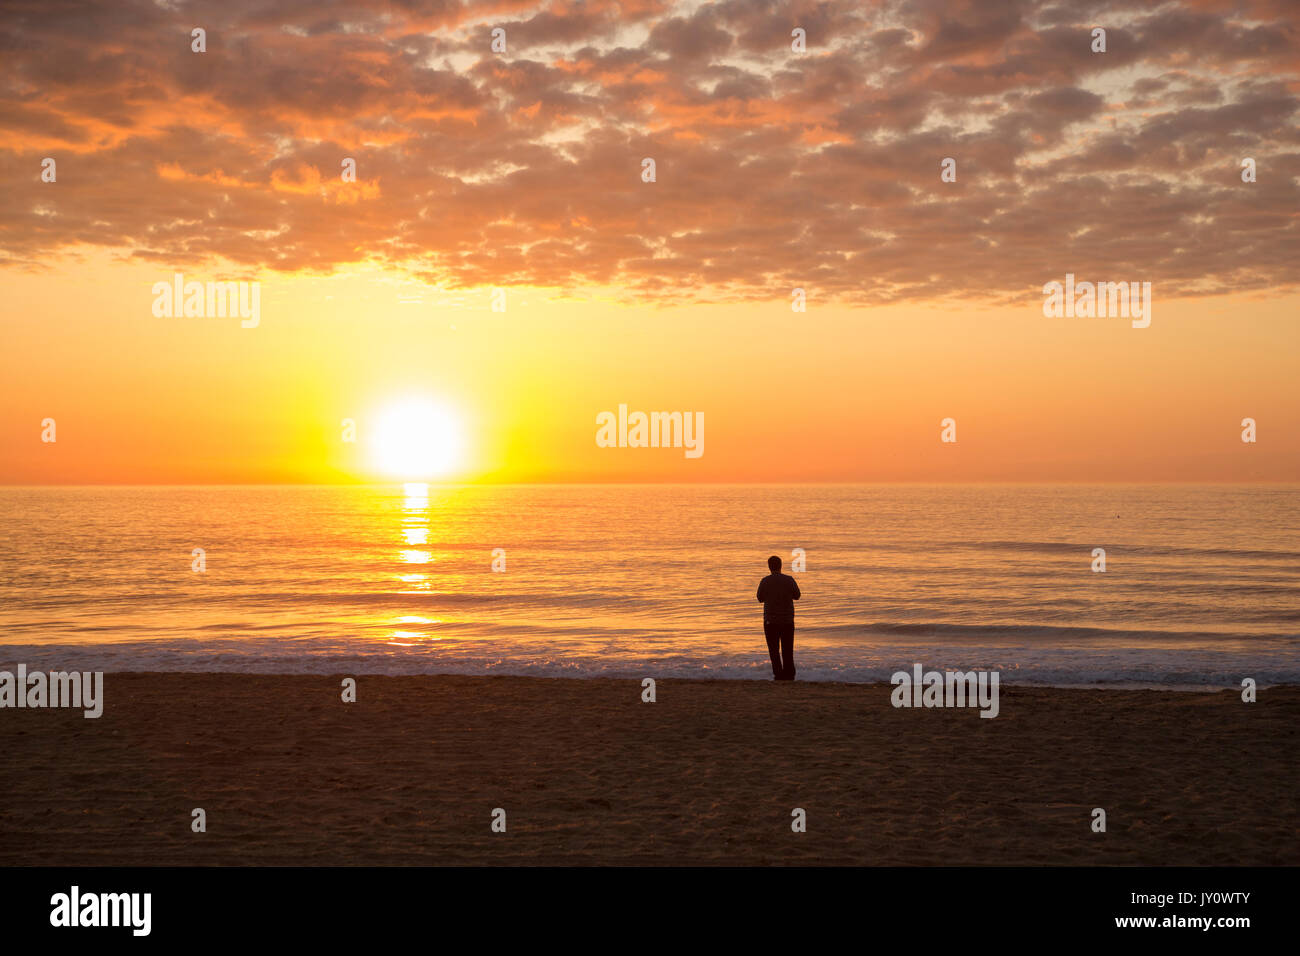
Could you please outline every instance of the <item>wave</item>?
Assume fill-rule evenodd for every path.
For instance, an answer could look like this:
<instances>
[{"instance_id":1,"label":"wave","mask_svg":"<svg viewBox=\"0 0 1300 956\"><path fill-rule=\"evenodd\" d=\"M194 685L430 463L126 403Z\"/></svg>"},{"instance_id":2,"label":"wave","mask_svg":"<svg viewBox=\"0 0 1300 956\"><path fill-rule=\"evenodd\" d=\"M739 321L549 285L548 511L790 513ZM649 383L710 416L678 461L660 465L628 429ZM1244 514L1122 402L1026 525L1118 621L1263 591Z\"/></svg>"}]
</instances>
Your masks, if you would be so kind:
<instances>
[{"instance_id":1,"label":"wave","mask_svg":"<svg viewBox=\"0 0 1300 956\"><path fill-rule=\"evenodd\" d=\"M308 651L271 641L235 641L163 646L133 642L62 646L10 646L0 648L0 670L13 670L20 661L30 669L102 670L107 673L160 671L279 674L378 675L450 674L633 679L770 679L766 653L651 653L613 658L596 654L566 654L551 645L508 648L492 643L471 645L468 650L431 645L416 647L375 644L365 648L337 646ZM800 680L886 684L894 673L920 663L926 670L997 670L1004 685L1074 687L1239 690L1243 676L1252 677L1260 687L1300 683L1300 667L1293 654L1277 655L1201 649L1195 653L1121 648L1084 655L1065 651L1033 652L1002 647L923 645L902 645L853 656L820 653L816 648L805 648L798 655Z\"/></svg>"},{"instance_id":2,"label":"wave","mask_svg":"<svg viewBox=\"0 0 1300 956\"><path fill-rule=\"evenodd\" d=\"M1134 545L1117 545L1107 549L1108 558L1121 554L1134 555L1155 555L1179 557L1242 558L1261 560L1280 559L1294 560L1300 565L1300 552L1289 550L1214 548L1195 548L1148 544ZM998 541L938 542L932 541L906 545L905 550L942 550L946 548L973 550L1002 550L1040 553L1089 554L1093 548L1104 545L1094 541L1076 543L1055 541Z\"/></svg>"},{"instance_id":3,"label":"wave","mask_svg":"<svg viewBox=\"0 0 1300 956\"><path fill-rule=\"evenodd\" d=\"M843 624L804 629L804 633L827 633L952 638L1012 638L1043 641L1074 640L1132 641L1154 639L1203 643L1209 640L1257 641L1262 640L1300 641L1300 633L1221 632L1202 629L1186 631L1130 628L1126 629L1069 625L1032 625L991 623L963 624L947 622L877 622L864 625Z\"/></svg>"}]
</instances>

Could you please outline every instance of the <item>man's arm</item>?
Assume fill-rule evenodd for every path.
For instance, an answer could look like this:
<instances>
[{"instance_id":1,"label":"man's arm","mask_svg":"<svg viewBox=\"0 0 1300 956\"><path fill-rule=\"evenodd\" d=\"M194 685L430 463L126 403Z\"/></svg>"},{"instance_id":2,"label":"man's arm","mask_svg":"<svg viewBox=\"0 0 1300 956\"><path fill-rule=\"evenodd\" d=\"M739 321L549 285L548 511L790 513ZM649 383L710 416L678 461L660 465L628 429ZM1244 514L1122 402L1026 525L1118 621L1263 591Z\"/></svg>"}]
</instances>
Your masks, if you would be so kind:
<instances>
[{"instance_id":1,"label":"man's arm","mask_svg":"<svg viewBox=\"0 0 1300 956\"><path fill-rule=\"evenodd\" d=\"M757 599L760 603L765 601L764 594L764 587L768 578L763 578L760 582L757 592Z\"/></svg>"},{"instance_id":2,"label":"man's arm","mask_svg":"<svg viewBox=\"0 0 1300 956\"><path fill-rule=\"evenodd\" d=\"M801 593L797 583L792 576L793 590L793 599L797 601L801 598Z\"/></svg>"}]
</instances>

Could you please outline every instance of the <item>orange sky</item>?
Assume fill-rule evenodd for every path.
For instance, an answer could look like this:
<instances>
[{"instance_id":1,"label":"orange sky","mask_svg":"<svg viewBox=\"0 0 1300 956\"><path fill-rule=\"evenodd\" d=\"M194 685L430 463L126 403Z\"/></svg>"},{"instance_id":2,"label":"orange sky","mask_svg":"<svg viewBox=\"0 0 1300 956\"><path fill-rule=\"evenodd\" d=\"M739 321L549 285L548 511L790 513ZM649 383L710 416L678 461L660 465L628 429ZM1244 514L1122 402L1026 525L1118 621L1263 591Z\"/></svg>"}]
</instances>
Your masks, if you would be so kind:
<instances>
[{"instance_id":1,"label":"orange sky","mask_svg":"<svg viewBox=\"0 0 1300 956\"><path fill-rule=\"evenodd\" d=\"M962 3L728 5L645 3L450 3L424 15L366 2L194 7L71 5L56 15L16 1L0 14L7 77L0 96L1 483L376 481L364 441L380 410L410 395L430 396L459 416L468 448L452 479L503 481L1293 481L1300 476L1297 264L1300 260L1299 43L1285 3L1203 1L1156 11L1116 4ZM1041 286L1072 271L1081 279L1151 282L1156 303L1151 328L1133 329L1126 318L1044 318ZM705 414L705 453L596 447L596 415L619 407ZM261 323L245 330L235 318L154 316L152 286L180 271L189 279L259 281ZM1088 49L1094 23L1110 24L1106 54ZM191 52L189 30L207 24L208 52ZM808 52L791 54L791 26L807 29ZM958 442L940 443L940 421L957 419ZM808 312L790 311L793 287L808 289ZM491 288L506 288L507 312L489 310ZM1244 417L1258 421L1258 443L1239 440ZM942 158L957 159L957 182L940 182ZM1256 159L1258 181L1241 182L1241 157ZM340 179L341 158L357 159L358 182ZM57 159L57 182L41 182L42 158ZM510 38L505 54L488 49L495 26ZM641 181L642 158L656 158L656 182ZM41 442L43 419L56 420L58 442ZM357 422L359 442L343 442L343 419Z\"/></svg>"},{"instance_id":2,"label":"orange sky","mask_svg":"<svg viewBox=\"0 0 1300 956\"><path fill-rule=\"evenodd\" d=\"M1021 308L811 305L808 313L792 314L787 302L668 307L628 306L609 301L556 300L539 291L510 292L505 313L490 312L487 290L443 296L413 283L359 275L321 279L270 277L263 283L260 325L245 330L235 318L154 318L149 307L157 269L106 263L48 275L9 275L7 297L17 315L0 361L0 435L9 483L373 481L364 439L379 410L408 395L426 395L454 408L464 423L468 455L455 477L504 481L561 480L775 481L947 480L1291 480L1300 472L1300 391L1295 387L1297 299L1246 295L1157 303L1150 329L1134 329L1123 319L1044 319L1038 293ZM704 412L705 454L689 460L680 449L598 449L595 416L623 402L632 409ZM957 444L940 443L940 421L957 419ZM1259 442L1240 442L1243 417L1257 419ZM41 443L41 420L57 422L57 443ZM342 441L345 417L357 421L358 442Z\"/></svg>"}]
</instances>

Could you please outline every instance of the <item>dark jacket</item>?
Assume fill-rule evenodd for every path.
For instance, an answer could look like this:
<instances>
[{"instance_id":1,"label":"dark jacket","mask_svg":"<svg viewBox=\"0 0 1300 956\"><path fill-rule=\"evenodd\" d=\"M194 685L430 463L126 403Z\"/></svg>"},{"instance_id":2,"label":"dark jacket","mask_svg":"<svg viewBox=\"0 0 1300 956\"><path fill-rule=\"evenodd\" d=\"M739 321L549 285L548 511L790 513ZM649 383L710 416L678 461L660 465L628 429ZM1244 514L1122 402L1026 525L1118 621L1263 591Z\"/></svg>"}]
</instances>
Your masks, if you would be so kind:
<instances>
[{"instance_id":1,"label":"dark jacket","mask_svg":"<svg viewBox=\"0 0 1300 956\"><path fill-rule=\"evenodd\" d=\"M764 604L764 620L794 620L794 601L800 599L801 595L798 585L792 576L777 572L762 579L757 592L757 599Z\"/></svg>"}]
</instances>

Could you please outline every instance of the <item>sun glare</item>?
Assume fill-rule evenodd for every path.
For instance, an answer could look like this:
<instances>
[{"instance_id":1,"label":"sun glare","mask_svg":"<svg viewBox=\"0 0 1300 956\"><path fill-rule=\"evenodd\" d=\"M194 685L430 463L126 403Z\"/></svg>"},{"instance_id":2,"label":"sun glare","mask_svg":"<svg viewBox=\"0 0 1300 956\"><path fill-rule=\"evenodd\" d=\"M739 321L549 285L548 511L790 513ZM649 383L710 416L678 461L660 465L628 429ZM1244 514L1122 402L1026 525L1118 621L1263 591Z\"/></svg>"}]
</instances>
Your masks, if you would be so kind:
<instances>
[{"instance_id":1,"label":"sun glare","mask_svg":"<svg viewBox=\"0 0 1300 956\"><path fill-rule=\"evenodd\" d=\"M371 453L373 466L385 476L405 480L427 479L444 476L463 465L463 445L460 423L455 415L446 407L425 399L409 399L388 406L380 412L371 431Z\"/></svg>"}]
</instances>

